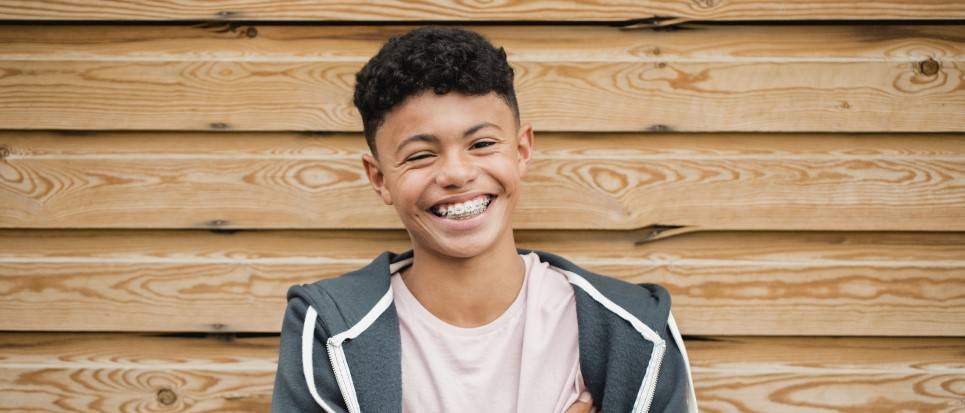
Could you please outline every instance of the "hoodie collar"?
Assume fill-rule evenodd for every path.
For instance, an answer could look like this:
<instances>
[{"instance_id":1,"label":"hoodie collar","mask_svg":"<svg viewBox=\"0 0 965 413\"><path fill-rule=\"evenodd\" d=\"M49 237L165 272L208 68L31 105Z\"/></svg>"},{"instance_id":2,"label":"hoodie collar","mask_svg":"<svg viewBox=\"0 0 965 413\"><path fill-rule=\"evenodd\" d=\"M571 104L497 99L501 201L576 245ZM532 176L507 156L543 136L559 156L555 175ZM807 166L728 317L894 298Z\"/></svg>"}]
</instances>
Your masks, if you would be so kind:
<instances>
[{"instance_id":1,"label":"hoodie collar","mask_svg":"<svg viewBox=\"0 0 965 413\"><path fill-rule=\"evenodd\" d=\"M669 295L661 288L642 287L650 293L650 300L645 299L645 291L629 289L624 282L590 272L557 255L539 250L517 248L518 253L524 255L535 252L540 259L563 272L574 287L579 323L580 360L585 382L595 400L604 400L604 393L614 395L610 400L626 400L628 395L635 395L632 407L623 405L619 410L641 412L648 410L653 397L656 380L666 343L656 332L665 327L669 309ZM342 356L361 364L381 350L382 363L378 369L350 374L357 403L363 406L383 406L395 411L401 409L401 342L396 311L391 299L390 275L415 256L412 249L399 253L385 251L363 268L347 274L339 285L329 291L333 297L356 297L349 306L339 306L343 319L349 328L337 336L368 337L346 345ZM605 353L615 351L608 344L601 348L600 337L610 337L614 334L622 335L622 350L615 355L651 353L645 370L628 366L614 368L607 363ZM612 381L625 382L634 375L628 383L643 383L636 387L615 388L607 383ZM373 329L376 334L363 334ZM383 351L387 344L392 351ZM386 366L398 366L394 370ZM615 374L622 378L610 378ZM643 339L628 339L635 336Z\"/></svg>"}]
</instances>

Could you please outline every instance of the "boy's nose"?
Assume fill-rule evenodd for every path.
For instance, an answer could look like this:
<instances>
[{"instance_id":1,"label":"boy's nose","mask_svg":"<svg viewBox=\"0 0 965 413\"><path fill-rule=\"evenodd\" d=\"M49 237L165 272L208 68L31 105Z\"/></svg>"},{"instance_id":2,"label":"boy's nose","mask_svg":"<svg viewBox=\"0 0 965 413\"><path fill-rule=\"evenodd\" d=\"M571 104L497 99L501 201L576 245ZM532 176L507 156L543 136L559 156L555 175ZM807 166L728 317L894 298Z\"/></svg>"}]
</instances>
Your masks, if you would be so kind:
<instances>
[{"instance_id":1,"label":"boy's nose","mask_svg":"<svg viewBox=\"0 0 965 413\"><path fill-rule=\"evenodd\" d=\"M474 179L478 172L477 166L463 155L445 156L436 175L436 183L442 187L457 186L463 186Z\"/></svg>"}]
</instances>

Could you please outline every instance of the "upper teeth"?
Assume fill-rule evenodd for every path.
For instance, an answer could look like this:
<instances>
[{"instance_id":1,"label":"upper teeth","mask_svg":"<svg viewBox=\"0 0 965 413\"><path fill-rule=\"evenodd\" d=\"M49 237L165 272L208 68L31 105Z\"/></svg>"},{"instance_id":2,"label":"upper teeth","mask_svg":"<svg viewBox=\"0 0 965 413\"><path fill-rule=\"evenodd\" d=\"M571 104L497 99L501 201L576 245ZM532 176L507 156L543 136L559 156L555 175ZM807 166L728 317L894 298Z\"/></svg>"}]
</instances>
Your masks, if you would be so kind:
<instances>
[{"instance_id":1,"label":"upper teeth","mask_svg":"<svg viewBox=\"0 0 965 413\"><path fill-rule=\"evenodd\" d=\"M438 214L444 216L451 216L472 215L480 212L487 207L490 202L490 197L487 195L483 195L464 202L446 205L439 205L433 210Z\"/></svg>"}]
</instances>

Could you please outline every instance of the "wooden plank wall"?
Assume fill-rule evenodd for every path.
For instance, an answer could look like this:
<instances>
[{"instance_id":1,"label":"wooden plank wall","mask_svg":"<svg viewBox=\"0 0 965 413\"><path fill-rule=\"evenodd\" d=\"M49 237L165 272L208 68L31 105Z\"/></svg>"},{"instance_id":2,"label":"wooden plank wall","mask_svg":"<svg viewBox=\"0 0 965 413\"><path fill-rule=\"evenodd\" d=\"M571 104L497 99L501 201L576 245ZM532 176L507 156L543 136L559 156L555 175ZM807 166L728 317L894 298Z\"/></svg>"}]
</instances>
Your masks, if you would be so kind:
<instances>
[{"instance_id":1,"label":"wooden plank wall","mask_svg":"<svg viewBox=\"0 0 965 413\"><path fill-rule=\"evenodd\" d=\"M380 203L367 185L359 159L365 148L351 96L355 73L388 37L428 21L472 27L506 48L517 74L521 112L537 129L535 160L515 219L519 246L554 251L592 270L635 282L657 282L669 288L688 348L702 412L965 412L965 89L965 3L956 0L888 1L667 0L591 2L534 1L464 2L218 1L59 1L0 1L0 411L69 412L268 412L277 356L278 335L287 286L338 275L366 263L381 251L408 249L408 239L393 211Z\"/></svg>"}]
</instances>

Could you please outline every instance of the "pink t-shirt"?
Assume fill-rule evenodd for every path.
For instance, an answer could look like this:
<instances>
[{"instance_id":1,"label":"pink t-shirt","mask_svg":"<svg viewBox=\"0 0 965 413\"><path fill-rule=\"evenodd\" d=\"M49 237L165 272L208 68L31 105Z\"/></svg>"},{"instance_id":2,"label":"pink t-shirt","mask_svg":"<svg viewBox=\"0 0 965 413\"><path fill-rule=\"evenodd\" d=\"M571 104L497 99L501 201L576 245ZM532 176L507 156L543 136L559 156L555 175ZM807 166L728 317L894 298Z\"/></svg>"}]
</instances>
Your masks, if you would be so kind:
<instances>
[{"instance_id":1,"label":"pink t-shirt","mask_svg":"<svg viewBox=\"0 0 965 413\"><path fill-rule=\"evenodd\" d=\"M495 320L483 326L467 328L451 325L433 315L412 294L396 271L391 278L395 306L400 320L402 367L402 386L403 412L504 412L557 413L565 411L585 389L579 366L578 332L574 291L563 274L550 268L534 252L521 256L525 264L525 280L518 296L508 309Z\"/></svg>"}]
</instances>

